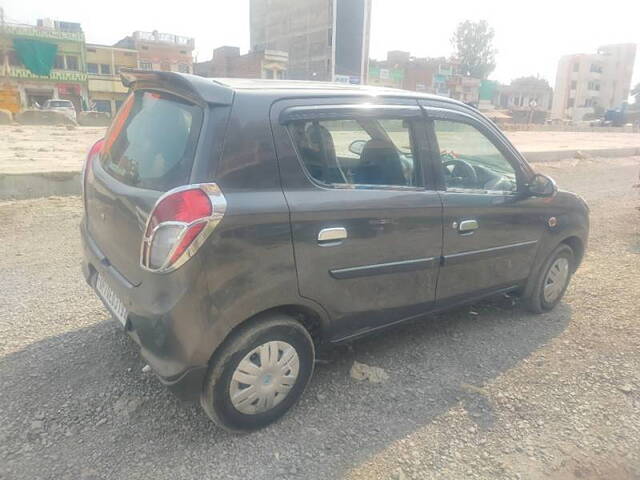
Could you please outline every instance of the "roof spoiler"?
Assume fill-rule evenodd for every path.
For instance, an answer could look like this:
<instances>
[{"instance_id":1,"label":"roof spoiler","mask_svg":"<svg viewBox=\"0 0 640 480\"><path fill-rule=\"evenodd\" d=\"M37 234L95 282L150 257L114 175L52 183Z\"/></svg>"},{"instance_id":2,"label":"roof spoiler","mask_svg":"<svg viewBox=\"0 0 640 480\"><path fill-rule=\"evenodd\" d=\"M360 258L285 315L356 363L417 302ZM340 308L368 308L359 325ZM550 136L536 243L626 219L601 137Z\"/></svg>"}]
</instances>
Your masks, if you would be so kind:
<instances>
[{"instance_id":1,"label":"roof spoiler","mask_svg":"<svg viewBox=\"0 0 640 480\"><path fill-rule=\"evenodd\" d=\"M225 86L218 84L210 79L198 76L173 72L132 69L127 69L123 68L120 72L121 81L124 86L131 89L142 88L150 88L154 87L172 91L183 96L189 97L198 102L204 102L217 105L229 105L232 103L234 94L233 90Z\"/></svg>"}]
</instances>

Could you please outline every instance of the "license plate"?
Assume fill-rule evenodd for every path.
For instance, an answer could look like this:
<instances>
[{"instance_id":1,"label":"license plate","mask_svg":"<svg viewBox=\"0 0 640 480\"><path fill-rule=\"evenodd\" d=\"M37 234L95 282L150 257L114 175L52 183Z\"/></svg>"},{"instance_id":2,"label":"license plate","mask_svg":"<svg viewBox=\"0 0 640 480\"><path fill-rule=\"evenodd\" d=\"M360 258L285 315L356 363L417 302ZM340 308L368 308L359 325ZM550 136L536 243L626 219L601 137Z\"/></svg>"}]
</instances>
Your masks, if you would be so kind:
<instances>
[{"instance_id":1,"label":"license plate","mask_svg":"<svg viewBox=\"0 0 640 480\"><path fill-rule=\"evenodd\" d=\"M123 302L119 299L113 290L100 274L98 274L96 282L96 289L103 301L111 311L111 312L120 322L124 326L126 323L128 313Z\"/></svg>"}]
</instances>

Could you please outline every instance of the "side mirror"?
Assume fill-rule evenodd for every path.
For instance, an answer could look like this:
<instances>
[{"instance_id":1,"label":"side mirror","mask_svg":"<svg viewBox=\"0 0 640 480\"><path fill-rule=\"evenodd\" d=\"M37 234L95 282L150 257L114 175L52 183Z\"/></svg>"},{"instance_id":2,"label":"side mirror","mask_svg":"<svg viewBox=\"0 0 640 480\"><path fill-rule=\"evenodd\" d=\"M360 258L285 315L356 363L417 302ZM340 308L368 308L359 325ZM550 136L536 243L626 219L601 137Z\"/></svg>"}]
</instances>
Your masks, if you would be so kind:
<instances>
[{"instance_id":1,"label":"side mirror","mask_svg":"<svg viewBox=\"0 0 640 480\"><path fill-rule=\"evenodd\" d=\"M555 181L551 178L545 175L538 173L536 173L529 182L527 186L528 193L533 196L542 197L549 197L554 195L557 191L557 187Z\"/></svg>"},{"instance_id":2,"label":"side mirror","mask_svg":"<svg viewBox=\"0 0 640 480\"><path fill-rule=\"evenodd\" d=\"M362 152L367 141L363 140L355 140L350 144L348 148L350 152L355 154L359 156Z\"/></svg>"}]
</instances>

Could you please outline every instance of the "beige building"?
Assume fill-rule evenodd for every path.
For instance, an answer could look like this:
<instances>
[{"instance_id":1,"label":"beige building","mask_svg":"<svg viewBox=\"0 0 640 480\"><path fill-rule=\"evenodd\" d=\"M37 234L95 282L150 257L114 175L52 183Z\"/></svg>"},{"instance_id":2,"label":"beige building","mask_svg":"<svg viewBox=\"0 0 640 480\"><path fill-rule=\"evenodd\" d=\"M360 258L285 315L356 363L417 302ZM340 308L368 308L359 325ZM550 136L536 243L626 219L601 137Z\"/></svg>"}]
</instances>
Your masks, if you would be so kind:
<instances>
[{"instance_id":1,"label":"beige building","mask_svg":"<svg viewBox=\"0 0 640 480\"><path fill-rule=\"evenodd\" d=\"M195 42L192 38L155 31L151 32L136 31L130 36L124 38L116 43L114 47L136 50L139 56L139 65L140 69L170 71L188 73L193 73L193 58L192 53L195 47Z\"/></svg>"},{"instance_id":2,"label":"beige building","mask_svg":"<svg viewBox=\"0 0 640 480\"><path fill-rule=\"evenodd\" d=\"M559 60L554 91L551 119L579 121L589 114L593 115L611 109L619 108L628 98L636 51L636 44L619 44L600 47L596 54L577 54L564 56Z\"/></svg>"},{"instance_id":3,"label":"beige building","mask_svg":"<svg viewBox=\"0 0 640 480\"><path fill-rule=\"evenodd\" d=\"M128 90L122 83L119 74L121 68L138 68L138 54L136 50L93 44L86 44L86 52L89 98L91 108L98 111L114 114L126 97Z\"/></svg>"}]
</instances>

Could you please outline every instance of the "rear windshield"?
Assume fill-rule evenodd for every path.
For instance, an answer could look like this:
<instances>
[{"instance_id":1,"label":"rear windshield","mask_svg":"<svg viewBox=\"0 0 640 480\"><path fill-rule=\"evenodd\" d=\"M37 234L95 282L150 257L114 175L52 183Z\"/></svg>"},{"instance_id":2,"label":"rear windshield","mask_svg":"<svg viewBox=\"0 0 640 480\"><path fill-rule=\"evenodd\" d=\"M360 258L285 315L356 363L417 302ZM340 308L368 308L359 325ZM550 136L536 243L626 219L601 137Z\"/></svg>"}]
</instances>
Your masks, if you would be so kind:
<instances>
[{"instance_id":1,"label":"rear windshield","mask_svg":"<svg viewBox=\"0 0 640 480\"><path fill-rule=\"evenodd\" d=\"M101 160L103 168L112 176L121 182L135 187L153 190L165 191L188 183L203 115L201 107L187 102L177 97L168 94L149 91L137 91L129 96L120 109L106 135L104 148Z\"/></svg>"}]
</instances>

